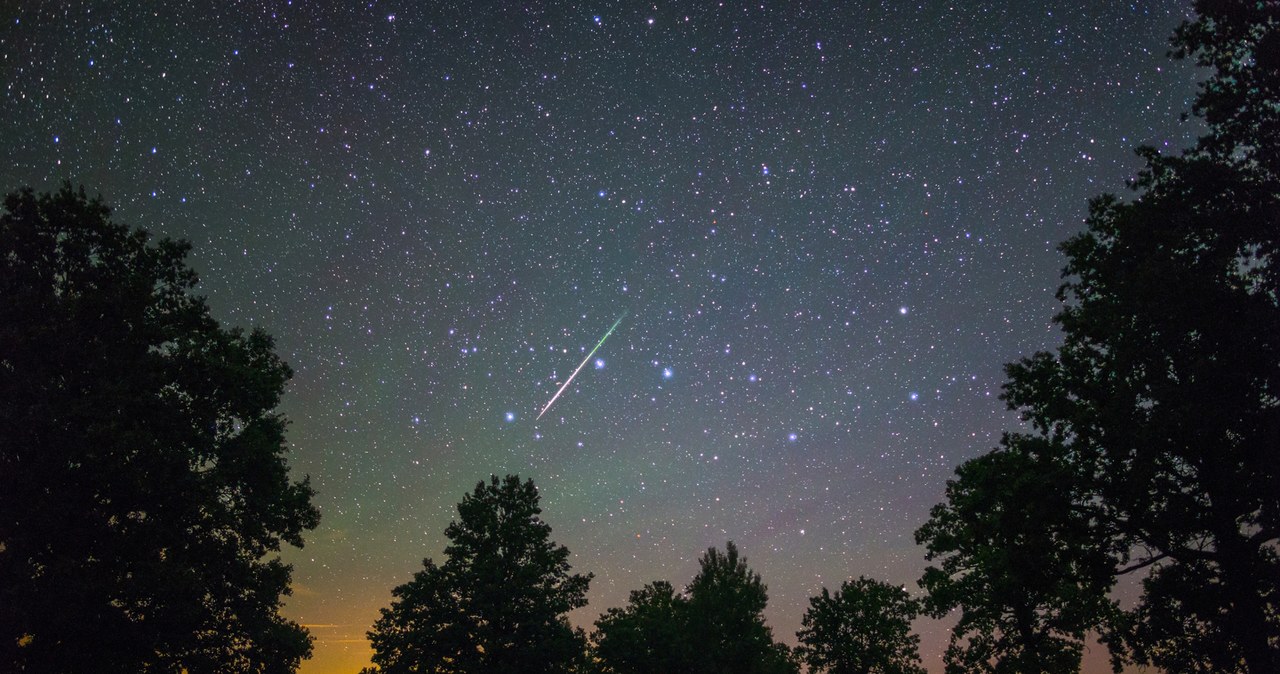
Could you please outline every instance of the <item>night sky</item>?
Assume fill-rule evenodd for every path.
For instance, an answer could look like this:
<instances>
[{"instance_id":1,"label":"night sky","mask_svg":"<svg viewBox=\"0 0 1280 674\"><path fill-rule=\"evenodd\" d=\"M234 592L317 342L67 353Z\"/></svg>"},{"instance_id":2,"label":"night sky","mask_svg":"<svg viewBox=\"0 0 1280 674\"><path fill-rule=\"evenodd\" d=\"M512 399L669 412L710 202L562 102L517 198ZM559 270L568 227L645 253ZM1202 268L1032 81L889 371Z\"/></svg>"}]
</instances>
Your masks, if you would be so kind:
<instances>
[{"instance_id":1,"label":"night sky","mask_svg":"<svg viewBox=\"0 0 1280 674\"><path fill-rule=\"evenodd\" d=\"M768 585L774 634L792 644L809 596L859 574L915 587L925 562L912 537L958 464L991 448L1018 420L998 401L1004 363L1056 344L1057 243L1081 228L1089 196L1123 189L1139 166L1133 146L1185 147L1198 129L1183 120L1199 73L1165 57L1170 30L1190 12L1187 1L742 3L516 2L6 2L1 10L0 189L54 190L64 178L104 196L120 221L194 243L192 259L215 315L226 324L266 328L296 373L284 400L295 475L310 474L324 519L303 550L289 550L296 588L286 610L317 638L303 673L353 672L369 658L364 632L425 557L440 558L456 502L489 473L531 476L543 492L544 517L580 572L595 572L589 606L571 615L582 626L652 579L687 584L704 549L734 540ZM925 664L939 673L947 624L920 620ZM616 328L539 421L538 414L620 316Z\"/></svg>"}]
</instances>

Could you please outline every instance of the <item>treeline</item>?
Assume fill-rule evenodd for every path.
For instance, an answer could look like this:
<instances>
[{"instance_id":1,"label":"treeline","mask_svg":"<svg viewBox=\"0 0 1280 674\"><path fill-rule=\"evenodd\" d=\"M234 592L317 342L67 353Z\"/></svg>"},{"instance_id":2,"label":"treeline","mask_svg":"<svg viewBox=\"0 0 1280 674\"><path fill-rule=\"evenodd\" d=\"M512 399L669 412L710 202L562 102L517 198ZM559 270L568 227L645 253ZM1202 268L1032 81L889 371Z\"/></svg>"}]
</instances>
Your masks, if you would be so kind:
<instances>
[{"instance_id":1,"label":"treeline","mask_svg":"<svg viewBox=\"0 0 1280 674\"><path fill-rule=\"evenodd\" d=\"M627 604L602 614L590 635L569 625L566 612L584 606L591 576L570 573L567 548L550 541L550 527L540 518L539 493L531 480L496 476L480 484L458 505L458 518L444 531L449 541L442 565L428 558L410 582L393 589L394 600L369 632L375 666L365 674L512 672L530 673L587 672L634 674L681 672L693 674L798 674L802 662L813 672L882 672L886 674L924 674L918 652L918 638L909 629L919 607L904 589L862 577L812 599L796 650L776 641L762 616L767 603L767 588L731 541L723 551L714 547L701 556L699 573L679 592L667 581L655 581L631 593Z\"/></svg>"}]
</instances>

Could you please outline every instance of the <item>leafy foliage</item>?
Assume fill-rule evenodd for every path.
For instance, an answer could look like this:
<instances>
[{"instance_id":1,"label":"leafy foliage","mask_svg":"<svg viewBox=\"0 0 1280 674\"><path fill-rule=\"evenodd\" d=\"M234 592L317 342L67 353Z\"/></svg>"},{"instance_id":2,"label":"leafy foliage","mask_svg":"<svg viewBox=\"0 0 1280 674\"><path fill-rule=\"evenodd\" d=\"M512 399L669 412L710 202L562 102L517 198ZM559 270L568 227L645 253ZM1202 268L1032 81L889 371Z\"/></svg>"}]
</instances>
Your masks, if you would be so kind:
<instances>
[{"instance_id":1,"label":"leafy foliage","mask_svg":"<svg viewBox=\"0 0 1280 674\"><path fill-rule=\"evenodd\" d=\"M55 194L35 195L30 189L7 195L0 221L0 631L0 660L17 671L292 671L312 648L305 629L279 616L280 596L287 593L291 569L274 556L283 542L302 546L302 532L319 523L308 481L290 482L285 456L284 419L274 411L291 370L274 354L270 336L220 328L201 299L191 294L198 278L184 263L190 245L165 239L152 244L145 232L114 223L102 202L65 186Z\"/></svg>"},{"instance_id":2,"label":"leafy foliage","mask_svg":"<svg viewBox=\"0 0 1280 674\"><path fill-rule=\"evenodd\" d=\"M596 658L607 665L607 671L618 674L660 674L682 670L692 657L681 621L684 616L685 598L676 594L671 584L665 581L656 581L630 593L628 604L621 608L611 608L597 620L594 638L594 653Z\"/></svg>"},{"instance_id":3,"label":"leafy foliage","mask_svg":"<svg viewBox=\"0 0 1280 674\"><path fill-rule=\"evenodd\" d=\"M570 574L569 549L550 541L550 527L540 519L539 494L531 479L522 483L517 476L492 477L488 483L482 482L458 506L459 518L444 531L451 542L445 549L446 562L438 566L428 558L410 582L394 589L392 605L384 610L369 635L374 651L373 661L384 674L427 671L444 673L501 672L541 673L567 672L582 663L586 637L568 624L565 613L584 605L591 575Z\"/></svg>"},{"instance_id":4,"label":"leafy foliage","mask_svg":"<svg viewBox=\"0 0 1280 674\"><path fill-rule=\"evenodd\" d=\"M1280 174L1280 106L1280 40L1280 4L1274 0L1195 0L1196 19L1182 23L1172 39L1176 58L1193 58L1199 65L1210 69L1210 75L1202 85L1192 110L1208 124L1208 132L1199 140L1195 155L1250 169L1273 182Z\"/></svg>"},{"instance_id":5,"label":"leafy foliage","mask_svg":"<svg viewBox=\"0 0 1280 674\"><path fill-rule=\"evenodd\" d=\"M1128 203L1107 195L1092 201L1086 230L1062 245L1068 260L1059 294L1064 343L1056 353L1040 353L1010 366L1004 398L1032 424L1039 447L1009 442L995 454L1024 455L1032 461L994 478L988 472L1004 459L985 457L963 468L921 536L934 554L950 555L942 573L924 579L940 592L967 582L966 573L994 586L1024 587L1040 620L1062 615L1095 616L1100 595L1119 573L1146 569L1142 598L1136 609L1105 621L1117 666L1125 659L1182 672L1280 672L1280 360L1280 147L1280 3L1269 1L1196 1L1197 16L1174 34L1175 54L1212 68L1193 109L1209 126L1194 149L1173 158L1142 150L1147 166L1134 185L1139 195ZM1045 512L1041 503L1030 504L1035 517L996 520L998 536L990 536L988 508L1018 504L1016 478L1065 486L1064 506ZM1016 608L1015 595L969 593L962 628ZM1075 583L1045 587L1003 559L1028 552L1053 573L1071 573ZM988 639L1008 626L977 630L968 652L1013 657L1009 644ZM1075 639L1075 620L1059 627L1044 621L1039 627ZM1093 572L1109 557L1110 580Z\"/></svg>"},{"instance_id":6,"label":"leafy foliage","mask_svg":"<svg viewBox=\"0 0 1280 674\"><path fill-rule=\"evenodd\" d=\"M767 589L758 574L750 570L734 543L728 542L724 552L711 547L700 560L700 570L682 594L676 595L670 584L661 580L631 593L627 607L611 609L596 622L595 655L605 673L632 674L665 672L769 674L797 672L798 667L789 648L773 641L771 629L764 623L763 612L767 604Z\"/></svg>"},{"instance_id":7,"label":"leafy foliage","mask_svg":"<svg viewBox=\"0 0 1280 674\"><path fill-rule=\"evenodd\" d=\"M813 597L802 621L803 628L797 635L801 644L798 649L800 657L808 666L811 673L848 674L925 674L918 651L919 637L911 633L911 623L918 611L917 602L911 598L903 588L860 576L856 581L846 581L834 595L824 587L819 596Z\"/></svg>"},{"instance_id":8,"label":"leafy foliage","mask_svg":"<svg viewBox=\"0 0 1280 674\"><path fill-rule=\"evenodd\" d=\"M1071 452L1079 482L1092 496L1093 515L1114 549L1132 550L1154 575L1145 582L1144 604L1130 618L1137 631L1119 630L1112 641L1163 667L1190 658L1206 670L1269 672L1280 666L1272 640L1280 637L1275 611L1280 570L1275 548L1280 497L1276 457L1280 411L1274 393L1280 383L1280 311L1263 272L1271 260L1245 256L1263 244L1238 238L1261 205L1237 202L1239 173L1201 158L1153 160L1145 196L1132 204L1101 198L1094 205L1089 231L1066 243L1073 278L1061 291L1071 302L1060 317L1068 336L1057 357L1040 354L1012 367L1007 396L1043 432L1061 432ZM1205 648L1204 634L1222 635L1221 647ZM1174 619L1149 610L1156 606L1186 613Z\"/></svg>"},{"instance_id":9,"label":"leafy foliage","mask_svg":"<svg viewBox=\"0 0 1280 674\"><path fill-rule=\"evenodd\" d=\"M793 666L774 645L771 629L765 624L763 612L767 604L767 590L759 574L750 569L734 543L729 541L724 552L710 547L700 560L700 569L687 588L687 615L684 623L686 636L694 646L692 671L719 674L784 671Z\"/></svg>"},{"instance_id":10,"label":"leafy foliage","mask_svg":"<svg viewBox=\"0 0 1280 674\"><path fill-rule=\"evenodd\" d=\"M1095 546L1097 536L1091 520L1082 514L1071 466L1061 459L1062 448L1043 438L1025 435L1006 435L999 450L963 464L947 487L947 502L934 507L929 521L915 534L918 542L926 546L928 560L941 562L927 569L920 583L927 592L926 607L938 618L957 608L963 609L945 656L948 672L987 672L1001 674L1031 671L1051 673L1078 672L1086 632L1113 608L1104 598L1112 583L1113 558Z\"/></svg>"}]
</instances>

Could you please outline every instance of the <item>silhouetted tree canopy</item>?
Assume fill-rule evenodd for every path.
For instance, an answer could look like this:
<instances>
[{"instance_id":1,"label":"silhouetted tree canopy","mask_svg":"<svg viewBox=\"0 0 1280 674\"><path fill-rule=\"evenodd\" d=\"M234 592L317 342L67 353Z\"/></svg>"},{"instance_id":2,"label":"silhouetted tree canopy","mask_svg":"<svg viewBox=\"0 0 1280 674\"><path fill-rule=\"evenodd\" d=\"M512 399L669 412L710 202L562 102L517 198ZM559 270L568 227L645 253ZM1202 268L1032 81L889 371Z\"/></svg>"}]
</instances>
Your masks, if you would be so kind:
<instances>
[{"instance_id":1,"label":"silhouetted tree canopy","mask_svg":"<svg viewBox=\"0 0 1280 674\"><path fill-rule=\"evenodd\" d=\"M928 522L916 532L916 541L926 546L928 560L941 562L927 569L920 583L928 594L924 606L938 619L958 608L962 609L944 658L949 674L971 673L1016 674L1023 672L1065 674L1079 671L1086 633L1101 622L1113 607L1105 597L1113 582L1114 558L1098 548L1093 521L1080 510L1073 467L1062 460L1062 448L1038 436L1006 434L998 450L962 465L947 486L947 501L933 508Z\"/></svg>"},{"instance_id":2,"label":"silhouetted tree canopy","mask_svg":"<svg viewBox=\"0 0 1280 674\"><path fill-rule=\"evenodd\" d=\"M1107 195L1092 201L1086 230L1062 245L1068 261L1059 293L1064 344L1056 353L1039 353L1009 367L1004 399L1027 419L1041 441L1033 454L1020 442L1001 448L1028 471L1049 471L1028 480L1061 484L1068 507L1012 523L994 539L980 530L990 519L970 510L963 499L1012 505L1011 489L981 468L962 469L944 507L922 533L934 553L1000 583L1010 567L999 556L1028 555L1070 572L1070 547L1084 545L1110 559L1111 575L1138 570L1146 572L1140 604L1104 628L1116 657L1182 672L1271 673L1280 669L1280 341L1280 7L1277 1L1196 1L1197 16L1180 27L1173 40L1176 53L1212 69L1193 107L1209 128L1193 149L1174 157L1143 149L1146 167L1134 185L1138 195L1128 203ZM1090 610L1099 582L1087 575L1035 596L1039 617ZM990 596L992 615L1008 596ZM1057 554L1033 550L1037 546L1058 546Z\"/></svg>"},{"instance_id":3,"label":"silhouetted tree canopy","mask_svg":"<svg viewBox=\"0 0 1280 674\"><path fill-rule=\"evenodd\" d=\"M926 674L918 653L919 637L911 632L911 624L918 612L918 605L903 588L863 577L846 582L832 595L825 586L819 595L812 598L802 621L803 629L796 634L801 644L797 649L800 659L808 665L810 674Z\"/></svg>"},{"instance_id":4,"label":"silhouetted tree canopy","mask_svg":"<svg viewBox=\"0 0 1280 674\"><path fill-rule=\"evenodd\" d=\"M759 574L750 569L734 543L729 541L724 552L710 547L700 559L700 569L687 588L685 632L693 645L693 672L719 674L785 671L790 663L779 659L770 628L765 623L763 612L767 604L767 589Z\"/></svg>"},{"instance_id":5,"label":"silhouetted tree canopy","mask_svg":"<svg viewBox=\"0 0 1280 674\"><path fill-rule=\"evenodd\" d=\"M303 533L319 521L307 480L291 482L285 458L285 419L274 411L291 370L275 355L269 335L219 327L202 299L191 294L198 278L185 262L189 244L165 239L151 244L146 233L112 222L108 207L67 185L54 194L37 195L28 189L6 196L0 225L0 660L7 671L62 672L292 672L312 648L306 630L278 615L282 594L287 594L291 570L274 555L284 542L301 547Z\"/></svg>"},{"instance_id":6,"label":"silhouetted tree canopy","mask_svg":"<svg viewBox=\"0 0 1280 674\"><path fill-rule=\"evenodd\" d=\"M691 655L682 623L685 598L677 594L669 582L657 581L631 592L626 607L609 609L595 622L596 630L593 636L595 657L605 665L605 671L617 674L662 674L679 671L689 662Z\"/></svg>"},{"instance_id":7,"label":"silhouetted tree canopy","mask_svg":"<svg viewBox=\"0 0 1280 674\"><path fill-rule=\"evenodd\" d=\"M625 674L661 672L768 674L798 672L798 667L789 648L773 641L771 629L765 624L763 612L767 604L767 589L758 574L750 570L734 543L728 542L724 552L712 547L700 558L700 569L683 594L675 594L670 584L661 580L632 593L626 607L609 610L596 622L595 655L604 671Z\"/></svg>"},{"instance_id":8,"label":"silhouetted tree canopy","mask_svg":"<svg viewBox=\"0 0 1280 674\"><path fill-rule=\"evenodd\" d=\"M374 650L373 661L384 674L427 672L467 674L485 672L539 673L568 672L583 662L586 636L571 627L564 615L584 604L591 575L570 574L569 549L550 541L551 528L540 519L539 494L531 479L521 482L518 476L492 477L488 483L482 482L458 504L459 518L444 531L451 542L445 549L445 562L438 566L429 558L411 581L394 589L391 607L383 609L369 636Z\"/></svg>"}]
</instances>

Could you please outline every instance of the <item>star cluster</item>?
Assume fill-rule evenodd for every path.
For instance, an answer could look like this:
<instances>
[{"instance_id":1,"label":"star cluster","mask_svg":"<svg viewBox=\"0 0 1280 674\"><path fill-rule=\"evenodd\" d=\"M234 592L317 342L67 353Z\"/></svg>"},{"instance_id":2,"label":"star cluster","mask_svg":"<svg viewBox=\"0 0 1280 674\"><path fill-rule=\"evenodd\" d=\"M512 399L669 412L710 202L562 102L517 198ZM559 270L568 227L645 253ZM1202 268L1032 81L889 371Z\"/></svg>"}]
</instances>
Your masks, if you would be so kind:
<instances>
[{"instance_id":1,"label":"star cluster","mask_svg":"<svg viewBox=\"0 0 1280 674\"><path fill-rule=\"evenodd\" d=\"M121 221L192 241L203 292L225 323L266 328L296 372L285 401L295 473L311 475L324 520L303 549L287 554L296 571L287 615L311 626L318 643L303 673L352 672L369 657L363 635L395 586L444 548L443 531L463 493L490 473L532 476L543 492L544 515L579 570L595 572L590 605L572 616L582 626L649 580L689 581L701 551L733 539L768 583L774 634L792 643L809 596L859 574L914 587L925 562L912 537L957 464L989 448L1018 420L998 401L1004 363L1055 344L1056 244L1080 228L1089 196L1122 189L1139 165L1132 147L1182 148L1198 130L1178 115L1188 109L1198 72L1166 58L1168 34L1190 11L1188 2L707 2L355 3L247 0L231 3L22 2L0 13L2 186L52 190L63 178L102 193ZM939 672L946 625L921 620L926 665ZM540 421L536 416L620 314L627 316Z\"/></svg>"}]
</instances>

